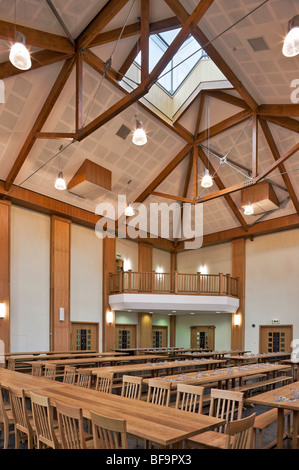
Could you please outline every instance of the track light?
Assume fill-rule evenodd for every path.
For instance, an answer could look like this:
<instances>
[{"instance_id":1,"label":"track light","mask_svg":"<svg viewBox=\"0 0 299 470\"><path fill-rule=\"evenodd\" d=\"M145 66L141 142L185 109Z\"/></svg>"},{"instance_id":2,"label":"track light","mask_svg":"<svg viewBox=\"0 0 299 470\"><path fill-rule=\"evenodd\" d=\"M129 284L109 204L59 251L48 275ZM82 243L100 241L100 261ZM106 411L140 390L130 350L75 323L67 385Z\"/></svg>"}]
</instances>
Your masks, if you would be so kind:
<instances>
[{"instance_id":1,"label":"track light","mask_svg":"<svg viewBox=\"0 0 299 470\"><path fill-rule=\"evenodd\" d=\"M133 134L132 142L136 145L141 146L145 144L146 144L147 140L146 134L143 128L142 122L138 119L136 117L136 128Z\"/></svg>"},{"instance_id":2,"label":"track light","mask_svg":"<svg viewBox=\"0 0 299 470\"><path fill-rule=\"evenodd\" d=\"M125 216L129 217L134 215L135 212L133 208L131 203L128 203L128 204L125 210Z\"/></svg>"},{"instance_id":3,"label":"track light","mask_svg":"<svg viewBox=\"0 0 299 470\"><path fill-rule=\"evenodd\" d=\"M299 15L295 15L289 22L288 27L289 30L287 35L285 38L282 51L285 56L288 57L293 57L299 54Z\"/></svg>"},{"instance_id":4,"label":"track light","mask_svg":"<svg viewBox=\"0 0 299 470\"><path fill-rule=\"evenodd\" d=\"M65 190L66 188L66 183L63 177L63 173L61 172L59 172L58 176L55 182L55 188L59 190Z\"/></svg>"},{"instance_id":5,"label":"track light","mask_svg":"<svg viewBox=\"0 0 299 470\"><path fill-rule=\"evenodd\" d=\"M254 210L252 204L251 206L250 201L248 201L246 206L244 210L244 215L250 215L254 214Z\"/></svg>"},{"instance_id":6,"label":"track light","mask_svg":"<svg viewBox=\"0 0 299 470\"><path fill-rule=\"evenodd\" d=\"M201 185L202 187L207 188L211 187L213 185L213 181L208 169L205 169L205 174L203 178L202 177Z\"/></svg>"},{"instance_id":7,"label":"track light","mask_svg":"<svg viewBox=\"0 0 299 470\"><path fill-rule=\"evenodd\" d=\"M31 68L31 60L29 52L25 45L25 36L17 30L15 33L15 42L10 50L9 59L12 64L17 68L21 70L27 70ZM16 39L19 38L19 40Z\"/></svg>"}]
</instances>

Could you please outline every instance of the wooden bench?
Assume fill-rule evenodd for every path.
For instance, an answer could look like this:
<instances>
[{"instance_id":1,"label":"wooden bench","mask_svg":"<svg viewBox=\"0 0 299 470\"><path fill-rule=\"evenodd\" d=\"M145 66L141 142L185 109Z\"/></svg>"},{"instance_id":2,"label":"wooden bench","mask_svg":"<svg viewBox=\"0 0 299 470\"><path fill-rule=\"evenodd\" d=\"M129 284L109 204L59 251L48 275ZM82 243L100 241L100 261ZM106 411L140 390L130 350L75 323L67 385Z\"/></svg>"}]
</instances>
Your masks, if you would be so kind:
<instances>
[{"instance_id":1,"label":"wooden bench","mask_svg":"<svg viewBox=\"0 0 299 470\"><path fill-rule=\"evenodd\" d=\"M253 434L253 444L255 449L256 447L257 435L258 437L258 449L268 449L276 445L276 439L262 448L263 431L267 428L272 424L277 421L277 412L278 412L277 408L273 408L261 414L256 416L253 429L254 433ZM287 429L287 433L290 434L290 422L291 410L284 410L284 416L288 417Z\"/></svg>"},{"instance_id":2,"label":"wooden bench","mask_svg":"<svg viewBox=\"0 0 299 470\"><path fill-rule=\"evenodd\" d=\"M277 383L282 383L287 382L292 380L292 377L288 376L279 376L281 377L271 378L272 379L258 381L247 384L241 386L235 387L231 390L234 390L244 392L250 391L267 386L275 385Z\"/></svg>"}]
</instances>

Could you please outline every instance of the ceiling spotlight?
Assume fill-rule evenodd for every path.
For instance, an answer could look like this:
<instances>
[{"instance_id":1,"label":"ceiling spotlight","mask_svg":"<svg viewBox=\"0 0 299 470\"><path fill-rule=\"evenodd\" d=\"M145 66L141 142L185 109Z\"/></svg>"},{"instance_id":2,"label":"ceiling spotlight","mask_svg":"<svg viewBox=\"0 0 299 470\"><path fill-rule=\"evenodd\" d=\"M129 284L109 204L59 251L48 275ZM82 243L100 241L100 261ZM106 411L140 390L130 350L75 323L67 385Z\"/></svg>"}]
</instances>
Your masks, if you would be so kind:
<instances>
[{"instance_id":1,"label":"ceiling spotlight","mask_svg":"<svg viewBox=\"0 0 299 470\"><path fill-rule=\"evenodd\" d=\"M211 175L210 177L209 170L207 169L205 169L205 174L203 178L202 177L201 185L202 187L207 188L211 187L213 185L213 181Z\"/></svg>"},{"instance_id":2,"label":"ceiling spotlight","mask_svg":"<svg viewBox=\"0 0 299 470\"><path fill-rule=\"evenodd\" d=\"M289 30L287 35L285 38L282 50L284 56L289 57L293 57L299 54L299 15L295 15L289 22L288 27Z\"/></svg>"},{"instance_id":3,"label":"ceiling spotlight","mask_svg":"<svg viewBox=\"0 0 299 470\"><path fill-rule=\"evenodd\" d=\"M125 210L125 216L129 217L134 215L135 212L133 208L131 203L128 203L128 204Z\"/></svg>"},{"instance_id":4,"label":"ceiling spotlight","mask_svg":"<svg viewBox=\"0 0 299 470\"><path fill-rule=\"evenodd\" d=\"M244 210L244 215L250 215L254 214L254 210L252 204L251 206L250 201L248 201L246 206Z\"/></svg>"},{"instance_id":5,"label":"ceiling spotlight","mask_svg":"<svg viewBox=\"0 0 299 470\"><path fill-rule=\"evenodd\" d=\"M142 122L136 118L136 128L133 134L132 142L136 145L141 146L145 144L146 144L147 140L146 134L143 128Z\"/></svg>"},{"instance_id":6,"label":"ceiling spotlight","mask_svg":"<svg viewBox=\"0 0 299 470\"><path fill-rule=\"evenodd\" d=\"M61 172L59 172L58 176L55 182L55 188L59 190L65 190L66 188L66 183L63 177L63 173Z\"/></svg>"},{"instance_id":7,"label":"ceiling spotlight","mask_svg":"<svg viewBox=\"0 0 299 470\"><path fill-rule=\"evenodd\" d=\"M17 30L15 33L15 42L10 50L9 59L12 64L17 68L21 70L27 70L31 68L31 60L29 52L25 45L25 36ZM19 38L19 40L16 39Z\"/></svg>"}]
</instances>

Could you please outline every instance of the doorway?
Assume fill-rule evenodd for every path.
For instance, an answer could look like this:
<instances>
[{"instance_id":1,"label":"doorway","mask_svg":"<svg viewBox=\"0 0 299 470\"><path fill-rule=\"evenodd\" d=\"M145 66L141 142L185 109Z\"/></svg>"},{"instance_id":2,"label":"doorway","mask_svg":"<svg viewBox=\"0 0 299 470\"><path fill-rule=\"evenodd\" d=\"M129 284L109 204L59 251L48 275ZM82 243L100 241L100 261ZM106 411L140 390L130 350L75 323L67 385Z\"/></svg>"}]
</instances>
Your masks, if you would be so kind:
<instances>
[{"instance_id":1,"label":"doorway","mask_svg":"<svg viewBox=\"0 0 299 470\"><path fill-rule=\"evenodd\" d=\"M260 325L260 339L259 352L262 353L287 352L285 353L291 352L291 344L293 337L293 325Z\"/></svg>"},{"instance_id":2,"label":"doorway","mask_svg":"<svg viewBox=\"0 0 299 470\"><path fill-rule=\"evenodd\" d=\"M163 347L164 348L168 346L168 327L166 326L152 326L152 328L153 348L159 348Z\"/></svg>"},{"instance_id":3,"label":"doorway","mask_svg":"<svg viewBox=\"0 0 299 470\"><path fill-rule=\"evenodd\" d=\"M136 325L116 325L115 328L115 341L116 349L129 349L136 348Z\"/></svg>"},{"instance_id":4,"label":"doorway","mask_svg":"<svg viewBox=\"0 0 299 470\"><path fill-rule=\"evenodd\" d=\"M206 326L190 326L191 332L191 341L190 341L192 349L198 349L196 350L204 349L215 350L215 325L208 325Z\"/></svg>"},{"instance_id":5,"label":"doorway","mask_svg":"<svg viewBox=\"0 0 299 470\"><path fill-rule=\"evenodd\" d=\"M89 323L75 322L71 322L71 350L83 351L87 350L98 351L99 339L99 323Z\"/></svg>"}]
</instances>

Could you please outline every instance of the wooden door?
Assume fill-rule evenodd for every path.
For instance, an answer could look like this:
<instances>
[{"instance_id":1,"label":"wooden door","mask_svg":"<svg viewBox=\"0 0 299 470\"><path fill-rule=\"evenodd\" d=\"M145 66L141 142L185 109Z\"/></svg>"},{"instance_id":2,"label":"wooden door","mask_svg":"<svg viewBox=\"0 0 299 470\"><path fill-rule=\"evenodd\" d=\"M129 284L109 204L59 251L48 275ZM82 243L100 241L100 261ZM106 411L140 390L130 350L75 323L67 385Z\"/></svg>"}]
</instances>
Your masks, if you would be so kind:
<instances>
[{"instance_id":1,"label":"wooden door","mask_svg":"<svg viewBox=\"0 0 299 470\"><path fill-rule=\"evenodd\" d=\"M116 349L125 349L136 348L136 325L116 325L115 330L115 345Z\"/></svg>"},{"instance_id":2,"label":"wooden door","mask_svg":"<svg viewBox=\"0 0 299 470\"><path fill-rule=\"evenodd\" d=\"M154 326L152 327L153 347L156 348L167 347L168 345L168 330L167 326Z\"/></svg>"},{"instance_id":3,"label":"wooden door","mask_svg":"<svg viewBox=\"0 0 299 470\"><path fill-rule=\"evenodd\" d=\"M293 325L260 325L260 348L259 353L285 352L291 352L291 344L293 337Z\"/></svg>"},{"instance_id":4,"label":"wooden door","mask_svg":"<svg viewBox=\"0 0 299 470\"><path fill-rule=\"evenodd\" d=\"M93 350L98 351L99 341L99 325L100 324L95 323L71 322L71 350Z\"/></svg>"},{"instance_id":5,"label":"wooden door","mask_svg":"<svg viewBox=\"0 0 299 470\"><path fill-rule=\"evenodd\" d=\"M214 350L215 340L215 326L211 325L207 325L209 326L191 326L191 346L189 346L193 349L205 349Z\"/></svg>"}]
</instances>

